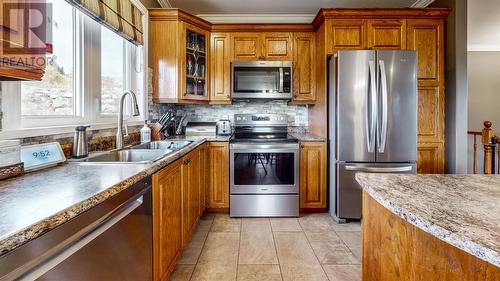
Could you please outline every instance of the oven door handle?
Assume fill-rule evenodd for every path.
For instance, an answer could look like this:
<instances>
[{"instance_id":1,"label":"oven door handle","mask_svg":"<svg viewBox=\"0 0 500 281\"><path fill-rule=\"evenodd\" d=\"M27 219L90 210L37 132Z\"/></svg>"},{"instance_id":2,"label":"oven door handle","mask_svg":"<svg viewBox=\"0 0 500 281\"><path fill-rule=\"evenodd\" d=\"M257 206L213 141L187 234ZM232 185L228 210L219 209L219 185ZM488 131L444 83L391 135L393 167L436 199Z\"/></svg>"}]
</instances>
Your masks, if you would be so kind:
<instances>
[{"instance_id":1,"label":"oven door handle","mask_svg":"<svg viewBox=\"0 0 500 281\"><path fill-rule=\"evenodd\" d=\"M294 150L298 150L299 148L299 144L297 143L283 143L265 144L245 143L234 143L229 145L232 150L242 150L246 151L253 150L251 151L272 149L281 150L289 149ZM267 151L263 151L261 152L265 152Z\"/></svg>"}]
</instances>

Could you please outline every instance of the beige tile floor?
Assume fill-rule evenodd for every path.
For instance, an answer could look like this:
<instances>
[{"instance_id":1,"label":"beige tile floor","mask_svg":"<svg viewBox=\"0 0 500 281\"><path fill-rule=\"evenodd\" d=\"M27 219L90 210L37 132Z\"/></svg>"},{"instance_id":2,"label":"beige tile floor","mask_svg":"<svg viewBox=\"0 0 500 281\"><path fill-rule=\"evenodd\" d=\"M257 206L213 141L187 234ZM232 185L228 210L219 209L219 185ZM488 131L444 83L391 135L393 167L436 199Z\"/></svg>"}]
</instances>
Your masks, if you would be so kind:
<instances>
[{"instance_id":1,"label":"beige tile floor","mask_svg":"<svg viewBox=\"0 0 500 281\"><path fill-rule=\"evenodd\" d=\"M225 214L205 214L200 221L180 259L170 280L181 281L208 281L212 280L217 281L276 281L280 280L313 281L319 280L342 281L361 281L361 231L359 223L352 223L341 225L336 224L327 214L305 214L298 218L231 218Z\"/></svg>"}]
</instances>

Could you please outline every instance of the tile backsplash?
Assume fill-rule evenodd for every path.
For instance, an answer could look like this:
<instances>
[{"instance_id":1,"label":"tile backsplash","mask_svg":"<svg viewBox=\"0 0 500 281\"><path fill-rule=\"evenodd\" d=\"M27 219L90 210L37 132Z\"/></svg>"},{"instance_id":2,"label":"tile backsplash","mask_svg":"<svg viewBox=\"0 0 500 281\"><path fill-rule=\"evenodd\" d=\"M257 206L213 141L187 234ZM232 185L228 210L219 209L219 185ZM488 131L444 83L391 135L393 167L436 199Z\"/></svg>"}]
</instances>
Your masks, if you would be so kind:
<instances>
[{"instance_id":1,"label":"tile backsplash","mask_svg":"<svg viewBox=\"0 0 500 281\"><path fill-rule=\"evenodd\" d=\"M264 114L287 114L289 126L308 126L308 109L306 105L288 105L286 101L235 101L230 105L181 105L177 106L177 113L187 113L187 121L216 121L220 119L229 119L232 123L234 114L251 114L255 113Z\"/></svg>"}]
</instances>

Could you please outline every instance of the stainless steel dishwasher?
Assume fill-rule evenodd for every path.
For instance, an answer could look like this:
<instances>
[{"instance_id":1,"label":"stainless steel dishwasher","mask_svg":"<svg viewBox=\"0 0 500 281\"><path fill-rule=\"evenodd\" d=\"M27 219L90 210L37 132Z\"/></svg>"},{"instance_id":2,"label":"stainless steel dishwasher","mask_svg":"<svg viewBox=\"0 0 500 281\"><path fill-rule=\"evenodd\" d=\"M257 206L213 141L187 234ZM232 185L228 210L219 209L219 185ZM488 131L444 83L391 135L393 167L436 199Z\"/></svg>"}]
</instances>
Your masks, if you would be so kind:
<instances>
[{"instance_id":1,"label":"stainless steel dishwasher","mask_svg":"<svg viewBox=\"0 0 500 281\"><path fill-rule=\"evenodd\" d=\"M41 280L60 281L67 280L76 281L99 280L152 280L152 209L151 178L148 177L65 223L41 236L0 257L0 280Z\"/></svg>"}]
</instances>

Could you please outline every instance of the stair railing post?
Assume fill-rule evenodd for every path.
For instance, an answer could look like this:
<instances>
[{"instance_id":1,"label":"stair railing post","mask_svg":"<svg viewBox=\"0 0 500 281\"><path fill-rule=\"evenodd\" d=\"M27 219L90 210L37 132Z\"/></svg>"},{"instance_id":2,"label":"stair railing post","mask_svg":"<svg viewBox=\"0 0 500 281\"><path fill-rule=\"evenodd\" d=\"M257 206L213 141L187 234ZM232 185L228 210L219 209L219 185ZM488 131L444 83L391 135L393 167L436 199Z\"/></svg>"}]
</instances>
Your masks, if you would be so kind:
<instances>
[{"instance_id":1,"label":"stair railing post","mask_svg":"<svg viewBox=\"0 0 500 281\"><path fill-rule=\"evenodd\" d=\"M493 130L491 129L492 125L492 122L488 121L483 122L484 126L484 127L482 131L482 141L484 149L484 174L492 174L493 172L492 162L493 160L493 155L494 151L492 146Z\"/></svg>"}]
</instances>

